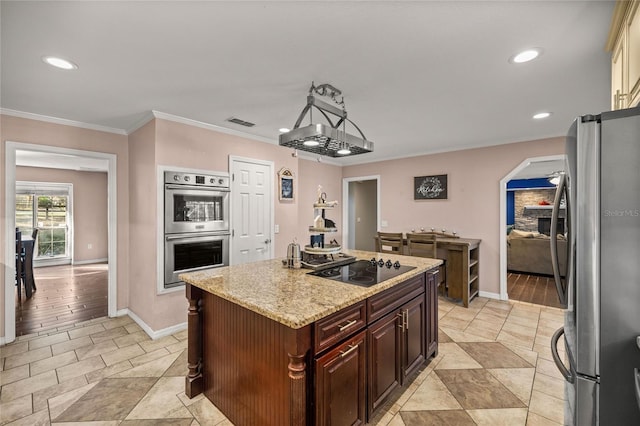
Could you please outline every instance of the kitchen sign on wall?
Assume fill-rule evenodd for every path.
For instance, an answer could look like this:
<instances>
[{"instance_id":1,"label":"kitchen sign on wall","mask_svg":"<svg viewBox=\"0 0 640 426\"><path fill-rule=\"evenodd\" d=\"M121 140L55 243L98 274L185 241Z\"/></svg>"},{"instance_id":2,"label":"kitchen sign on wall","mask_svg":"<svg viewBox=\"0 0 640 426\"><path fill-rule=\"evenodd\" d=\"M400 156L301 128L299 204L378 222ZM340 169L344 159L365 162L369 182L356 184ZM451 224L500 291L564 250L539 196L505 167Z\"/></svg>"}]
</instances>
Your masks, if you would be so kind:
<instances>
[{"instance_id":1,"label":"kitchen sign on wall","mask_svg":"<svg viewBox=\"0 0 640 426\"><path fill-rule=\"evenodd\" d=\"M438 175L414 177L414 200L435 199L447 199L447 174L442 175Z\"/></svg>"}]
</instances>

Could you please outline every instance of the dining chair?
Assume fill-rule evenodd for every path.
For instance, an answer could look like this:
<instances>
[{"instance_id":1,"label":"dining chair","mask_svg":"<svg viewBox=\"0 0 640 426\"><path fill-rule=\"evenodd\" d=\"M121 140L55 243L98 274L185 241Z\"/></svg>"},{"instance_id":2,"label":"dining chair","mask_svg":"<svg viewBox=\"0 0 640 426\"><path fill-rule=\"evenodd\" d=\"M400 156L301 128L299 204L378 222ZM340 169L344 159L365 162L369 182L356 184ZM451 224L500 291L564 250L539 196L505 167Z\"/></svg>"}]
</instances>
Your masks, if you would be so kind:
<instances>
[{"instance_id":1,"label":"dining chair","mask_svg":"<svg viewBox=\"0 0 640 426\"><path fill-rule=\"evenodd\" d=\"M22 284L22 278L23 274L22 267L23 264L22 259L22 250L23 252L21 237L22 239L21 231L16 227L16 237L15 245L16 249L15 258L16 273L15 284L17 288L18 301L21 303L22 291L21 292Z\"/></svg>"},{"instance_id":2,"label":"dining chair","mask_svg":"<svg viewBox=\"0 0 640 426\"><path fill-rule=\"evenodd\" d=\"M32 237L33 243L31 257L32 255L31 264L31 279L30 279L32 286L32 290L37 290L34 276L33 275L33 267L32 269L33 257L35 256L37 247L37 238L39 230L38 228L34 228L31 235Z\"/></svg>"},{"instance_id":3,"label":"dining chair","mask_svg":"<svg viewBox=\"0 0 640 426\"><path fill-rule=\"evenodd\" d=\"M437 258L437 235L431 234L407 233L407 240L408 254L411 256Z\"/></svg>"},{"instance_id":4,"label":"dining chair","mask_svg":"<svg viewBox=\"0 0 640 426\"><path fill-rule=\"evenodd\" d=\"M426 233L407 233L407 238L408 254L412 256L433 258L437 258L438 233L428 232ZM448 288L446 280L446 259L440 259L444 262L439 268L439 281L438 286L442 289L443 295L448 295Z\"/></svg>"},{"instance_id":5,"label":"dining chair","mask_svg":"<svg viewBox=\"0 0 640 426\"><path fill-rule=\"evenodd\" d=\"M378 232L377 235L378 236L377 243L377 251L383 253L402 254L403 238L403 233L392 233Z\"/></svg>"}]
</instances>

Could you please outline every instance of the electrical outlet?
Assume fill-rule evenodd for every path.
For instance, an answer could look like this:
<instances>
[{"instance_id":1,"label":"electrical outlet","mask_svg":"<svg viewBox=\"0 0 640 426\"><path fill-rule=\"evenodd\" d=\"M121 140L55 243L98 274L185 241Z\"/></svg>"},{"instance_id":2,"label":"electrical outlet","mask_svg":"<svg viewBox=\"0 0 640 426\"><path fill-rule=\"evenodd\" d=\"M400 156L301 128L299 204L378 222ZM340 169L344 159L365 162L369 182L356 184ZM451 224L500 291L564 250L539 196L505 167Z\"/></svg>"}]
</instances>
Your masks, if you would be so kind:
<instances>
[{"instance_id":1,"label":"electrical outlet","mask_svg":"<svg viewBox=\"0 0 640 426\"><path fill-rule=\"evenodd\" d=\"M87 246L88 249L92 249L92 245L90 242Z\"/></svg>"}]
</instances>

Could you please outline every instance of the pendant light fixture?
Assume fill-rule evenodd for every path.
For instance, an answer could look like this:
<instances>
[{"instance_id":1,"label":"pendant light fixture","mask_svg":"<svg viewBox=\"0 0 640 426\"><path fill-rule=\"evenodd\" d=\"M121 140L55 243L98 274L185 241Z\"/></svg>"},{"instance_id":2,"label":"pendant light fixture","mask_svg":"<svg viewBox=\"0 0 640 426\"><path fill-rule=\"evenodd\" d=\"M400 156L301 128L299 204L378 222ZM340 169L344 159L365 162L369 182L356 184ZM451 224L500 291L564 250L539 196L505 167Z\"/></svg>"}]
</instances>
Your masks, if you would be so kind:
<instances>
[{"instance_id":1,"label":"pendant light fixture","mask_svg":"<svg viewBox=\"0 0 640 426\"><path fill-rule=\"evenodd\" d=\"M330 84L322 84L316 87L312 81L307 97L307 101L292 130L279 136L279 145L316 154L334 157L340 157L372 152L374 146L373 142L368 141L357 125L347 118L347 114L341 91ZM319 110L329 124L313 123L313 108ZM359 137L346 133L346 126L347 120L357 130ZM302 121L308 113L310 124L304 127L300 127ZM318 96L327 97L337 105L321 100Z\"/></svg>"}]
</instances>

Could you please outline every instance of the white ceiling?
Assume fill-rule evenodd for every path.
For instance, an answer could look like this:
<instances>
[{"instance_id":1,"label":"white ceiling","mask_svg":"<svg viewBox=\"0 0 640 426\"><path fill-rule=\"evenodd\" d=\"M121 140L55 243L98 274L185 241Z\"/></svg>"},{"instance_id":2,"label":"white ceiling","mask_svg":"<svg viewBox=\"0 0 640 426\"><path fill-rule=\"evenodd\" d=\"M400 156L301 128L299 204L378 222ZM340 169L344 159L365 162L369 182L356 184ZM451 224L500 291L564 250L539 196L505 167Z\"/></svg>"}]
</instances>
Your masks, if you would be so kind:
<instances>
[{"instance_id":1,"label":"white ceiling","mask_svg":"<svg viewBox=\"0 0 640 426\"><path fill-rule=\"evenodd\" d=\"M245 1L41 2L1 1L1 106L5 112L19 111L131 131L153 110L245 132L277 143L279 127L292 127L306 100L311 82L332 84L342 90L349 116L375 144L375 152L339 160L343 165L564 135L575 116L609 109L610 55L604 48L614 3L610 1L538 1L315 1ZM508 58L521 49L540 46L545 53L529 64L509 64ZM60 71L41 62L43 55L58 55L72 60L80 66L76 71ZM232 116L257 124L249 129L224 121ZM534 121L530 116L545 109L554 112L550 119Z\"/></svg>"}]
</instances>

